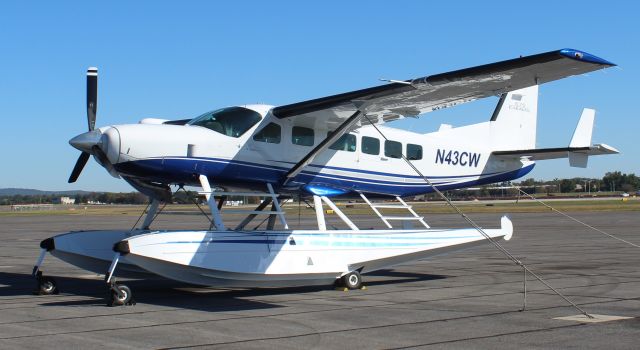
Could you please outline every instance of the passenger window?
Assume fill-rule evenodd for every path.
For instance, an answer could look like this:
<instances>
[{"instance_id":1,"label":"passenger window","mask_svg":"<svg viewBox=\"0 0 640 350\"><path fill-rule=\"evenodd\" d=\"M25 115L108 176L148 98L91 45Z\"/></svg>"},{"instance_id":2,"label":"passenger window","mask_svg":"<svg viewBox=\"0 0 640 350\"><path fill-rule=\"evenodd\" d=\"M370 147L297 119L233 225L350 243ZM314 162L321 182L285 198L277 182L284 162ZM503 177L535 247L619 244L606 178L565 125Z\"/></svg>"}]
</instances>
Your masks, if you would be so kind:
<instances>
[{"instance_id":1,"label":"passenger window","mask_svg":"<svg viewBox=\"0 0 640 350\"><path fill-rule=\"evenodd\" d=\"M258 132L253 136L253 140L260 142L279 144L281 140L281 129L280 125L273 123L269 123L268 125Z\"/></svg>"},{"instance_id":2,"label":"passenger window","mask_svg":"<svg viewBox=\"0 0 640 350\"><path fill-rule=\"evenodd\" d=\"M407 151L406 153L407 159L412 160L418 160L422 159L423 155L422 150L422 146L413 144L407 144Z\"/></svg>"},{"instance_id":3,"label":"passenger window","mask_svg":"<svg viewBox=\"0 0 640 350\"><path fill-rule=\"evenodd\" d=\"M356 136L352 134L346 134L341 136L338 140L329 147L329 149L342 151L355 152L356 150ZM327 136L328 136L332 133L330 131Z\"/></svg>"},{"instance_id":4,"label":"passenger window","mask_svg":"<svg viewBox=\"0 0 640 350\"><path fill-rule=\"evenodd\" d=\"M386 140L385 143L385 156L392 158L401 158L402 156L402 144L399 142Z\"/></svg>"},{"instance_id":5,"label":"passenger window","mask_svg":"<svg viewBox=\"0 0 640 350\"><path fill-rule=\"evenodd\" d=\"M361 148L363 153L368 154L375 155L379 155L380 151L380 143L379 139L371 137L364 136L362 137L362 141Z\"/></svg>"},{"instance_id":6,"label":"passenger window","mask_svg":"<svg viewBox=\"0 0 640 350\"><path fill-rule=\"evenodd\" d=\"M292 143L296 145L309 146L313 146L314 142L314 130L309 128L293 126L292 131Z\"/></svg>"}]
</instances>

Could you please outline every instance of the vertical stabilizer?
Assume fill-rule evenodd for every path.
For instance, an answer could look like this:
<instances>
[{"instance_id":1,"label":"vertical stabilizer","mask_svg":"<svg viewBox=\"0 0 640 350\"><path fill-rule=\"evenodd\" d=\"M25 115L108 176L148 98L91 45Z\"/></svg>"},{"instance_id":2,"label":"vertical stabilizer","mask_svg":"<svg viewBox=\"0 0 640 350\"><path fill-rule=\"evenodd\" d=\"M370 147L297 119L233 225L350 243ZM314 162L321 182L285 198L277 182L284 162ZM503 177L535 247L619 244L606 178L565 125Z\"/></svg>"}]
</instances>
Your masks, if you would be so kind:
<instances>
[{"instance_id":1,"label":"vertical stabilizer","mask_svg":"<svg viewBox=\"0 0 640 350\"><path fill-rule=\"evenodd\" d=\"M584 108L575 130L571 139L569 147L586 147L591 146L591 142L594 122L595 116L595 109Z\"/></svg>"},{"instance_id":2,"label":"vertical stabilizer","mask_svg":"<svg viewBox=\"0 0 640 350\"><path fill-rule=\"evenodd\" d=\"M587 147L591 147L591 142L595 116L595 110L586 108L584 108L569 145L570 148ZM588 163L588 156L586 153L574 152L569 152L569 160L570 166L575 167L586 168Z\"/></svg>"},{"instance_id":3,"label":"vertical stabilizer","mask_svg":"<svg viewBox=\"0 0 640 350\"><path fill-rule=\"evenodd\" d=\"M538 86L534 85L523 89L513 91L501 96L500 100L491 118L491 143L494 148L504 150L531 149L535 148L536 139L538 97Z\"/></svg>"}]
</instances>

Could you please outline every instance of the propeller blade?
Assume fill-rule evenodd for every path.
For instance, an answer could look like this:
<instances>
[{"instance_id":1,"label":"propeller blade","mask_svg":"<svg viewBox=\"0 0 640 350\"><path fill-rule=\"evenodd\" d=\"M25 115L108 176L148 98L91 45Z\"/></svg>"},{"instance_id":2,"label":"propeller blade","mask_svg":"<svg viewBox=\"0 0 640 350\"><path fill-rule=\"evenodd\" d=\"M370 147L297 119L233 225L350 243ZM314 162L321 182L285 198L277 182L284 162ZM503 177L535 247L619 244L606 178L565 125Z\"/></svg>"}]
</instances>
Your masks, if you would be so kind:
<instances>
[{"instance_id":1,"label":"propeller blade","mask_svg":"<svg viewBox=\"0 0 640 350\"><path fill-rule=\"evenodd\" d=\"M86 152L82 152L77 161L69 178L68 183L74 183L78 178L80 174L87 162L90 156L90 154Z\"/></svg>"},{"instance_id":2,"label":"propeller blade","mask_svg":"<svg viewBox=\"0 0 640 350\"><path fill-rule=\"evenodd\" d=\"M90 67L87 71L87 111L88 127L89 131L93 131L95 127L96 120L97 102L97 84L98 72L96 67Z\"/></svg>"}]
</instances>

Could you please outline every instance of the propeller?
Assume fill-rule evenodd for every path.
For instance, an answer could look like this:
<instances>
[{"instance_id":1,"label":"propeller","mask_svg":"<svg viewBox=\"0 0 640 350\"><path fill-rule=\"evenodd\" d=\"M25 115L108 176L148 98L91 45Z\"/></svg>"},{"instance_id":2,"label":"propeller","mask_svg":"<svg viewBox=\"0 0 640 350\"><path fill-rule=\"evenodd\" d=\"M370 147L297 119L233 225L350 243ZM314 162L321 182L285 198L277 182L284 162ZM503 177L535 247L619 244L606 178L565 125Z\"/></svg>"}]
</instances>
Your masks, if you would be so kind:
<instances>
[{"instance_id":1,"label":"propeller","mask_svg":"<svg viewBox=\"0 0 640 350\"><path fill-rule=\"evenodd\" d=\"M95 129L97 105L97 81L98 75L97 68L91 66L87 71L87 111L88 131L90 132ZM83 151L79 157L73 169L68 181L70 183L74 183L78 178L89 158L91 154L87 152Z\"/></svg>"},{"instance_id":2,"label":"propeller","mask_svg":"<svg viewBox=\"0 0 640 350\"><path fill-rule=\"evenodd\" d=\"M90 154L86 152L82 152L77 161L75 165L69 178L68 183L74 183L78 178L82 170L86 164L89 159L90 155Z\"/></svg>"}]
</instances>

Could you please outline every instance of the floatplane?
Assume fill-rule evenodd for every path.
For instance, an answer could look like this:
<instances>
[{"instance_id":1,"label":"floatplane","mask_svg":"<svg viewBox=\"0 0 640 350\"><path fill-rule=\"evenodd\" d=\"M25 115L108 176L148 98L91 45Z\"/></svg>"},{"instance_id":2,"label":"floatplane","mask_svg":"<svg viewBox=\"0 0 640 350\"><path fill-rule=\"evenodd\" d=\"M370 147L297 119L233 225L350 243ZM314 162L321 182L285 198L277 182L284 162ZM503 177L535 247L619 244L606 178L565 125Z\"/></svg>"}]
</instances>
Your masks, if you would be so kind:
<instances>
[{"instance_id":1,"label":"floatplane","mask_svg":"<svg viewBox=\"0 0 640 350\"><path fill-rule=\"evenodd\" d=\"M363 273L476 246L492 239L509 239L514 231L509 217L502 217L499 228L484 230L484 235L476 229L434 229L402 199L439 190L447 190L517 179L531 171L537 160L568 158L571 166L585 167L589 156L618 153L606 144L591 144L595 110L584 109L568 146L555 148L535 148L538 92L539 84L614 66L610 62L579 50L563 49L410 80L387 80L387 84L282 106L250 105L225 107L184 120L144 119L136 124L95 127L97 103L97 68L87 69L87 101L88 131L69 140L70 144L82 152L68 180L74 183L91 156L113 176L122 179L151 199L143 225L133 230L74 231L42 240L41 253L33 270L41 295L58 292L54 278L42 274L41 267L46 253L86 270L105 275L112 306L131 303L133 293L127 285L116 283L114 277L141 276L150 274L197 285L235 287L282 286L338 283L352 289L361 287ZM171 201L171 185L201 187L212 217L210 228L202 230L157 230L149 228L161 203ZM402 118L413 117L490 96L500 99L489 121L460 127L443 125L435 132L421 134L381 125ZM290 229L282 205L283 198L312 198L317 221L317 230ZM361 229L332 200L353 196L365 201L387 229ZM259 196L264 199L236 227L229 227L221 214L226 196ZM325 218L325 204L335 212L348 229L328 230ZM258 215L268 215L266 229L247 230L246 225ZM405 216L384 215L385 209L407 210ZM396 200L394 204L372 200L381 197Z\"/></svg>"}]
</instances>

